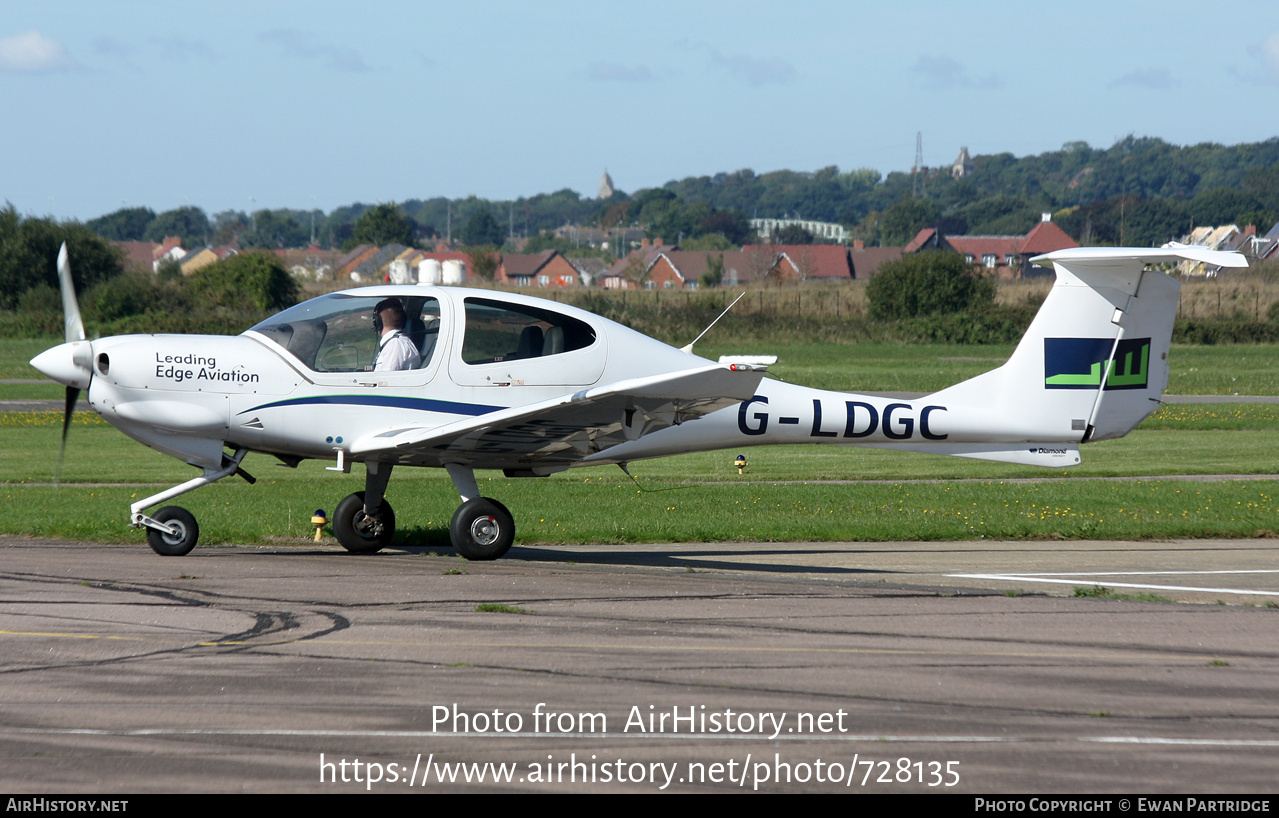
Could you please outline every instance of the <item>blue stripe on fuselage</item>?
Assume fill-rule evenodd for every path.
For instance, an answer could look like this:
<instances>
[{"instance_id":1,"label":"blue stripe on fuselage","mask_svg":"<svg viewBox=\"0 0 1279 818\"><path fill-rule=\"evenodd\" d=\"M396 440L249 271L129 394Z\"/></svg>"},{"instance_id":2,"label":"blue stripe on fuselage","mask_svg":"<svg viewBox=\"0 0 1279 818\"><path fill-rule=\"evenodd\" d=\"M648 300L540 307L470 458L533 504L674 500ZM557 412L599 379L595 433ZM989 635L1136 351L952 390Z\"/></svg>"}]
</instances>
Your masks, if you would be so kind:
<instances>
[{"instance_id":1,"label":"blue stripe on fuselage","mask_svg":"<svg viewBox=\"0 0 1279 818\"><path fill-rule=\"evenodd\" d=\"M474 416L478 416L506 408L506 407L454 402L442 400L382 395L364 395L356 396L330 395L289 399L259 405L238 413L240 415L268 408L278 408L290 406L326 404L337 405L372 406Z\"/></svg>"}]
</instances>

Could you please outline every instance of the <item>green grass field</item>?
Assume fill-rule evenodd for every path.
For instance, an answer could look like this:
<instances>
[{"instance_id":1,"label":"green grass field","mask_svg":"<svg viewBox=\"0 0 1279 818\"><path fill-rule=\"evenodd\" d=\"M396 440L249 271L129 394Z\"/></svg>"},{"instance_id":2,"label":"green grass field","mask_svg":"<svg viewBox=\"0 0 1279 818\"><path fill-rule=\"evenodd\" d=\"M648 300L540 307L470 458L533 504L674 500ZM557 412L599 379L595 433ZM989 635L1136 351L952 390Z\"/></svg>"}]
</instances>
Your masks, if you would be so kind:
<instances>
[{"instance_id":1,"label":"green grass field","mask_svg":"<svg viewBox=\"0 0 1279 818\"><path fill-rule=\"evenodd\" d=\"M1134 538L1270 536L1279 526L1274 500L1279 482L1268 478L1206 482L1159 479L1164 475L1222 473L1268 475L1279 473L1279 417L1272 411L1236 417L1236 405L1205 405L1182 416L1177 407L1126 438L1085 446L1082 466L1057 472L960 459L833 446L791 446L744 449L751 465L741 478L730 464L737 451L700 453L632 464L633 481L611 466L577 470L543 479L509 479L492 472L479 473L481 492L505 502L516 516L519 543L760 540L771 541L840 540ZM142 543L142 533L125 527L130 502L193 476L193 469L131 442L91 414L73 424L60 488L50 486L56 461L60 419L55 413L4 415L0 433L0 533ZM255 487L232 478L179 499L201 522L203 544L304 542L313 531L308 520L314 508L333 509L344 494L363 488L358 466L350 476L324 471L325 463L307 462L295 470L278 467L266 456L250 456L244 466L260 480ZM400 469L389 491L401 528L397 543L447 549L447 523L458 501L449 480L440 470ZM1145 480L1109 481L1108 476L1149 476Z\"/></svg>"}]
</instances>

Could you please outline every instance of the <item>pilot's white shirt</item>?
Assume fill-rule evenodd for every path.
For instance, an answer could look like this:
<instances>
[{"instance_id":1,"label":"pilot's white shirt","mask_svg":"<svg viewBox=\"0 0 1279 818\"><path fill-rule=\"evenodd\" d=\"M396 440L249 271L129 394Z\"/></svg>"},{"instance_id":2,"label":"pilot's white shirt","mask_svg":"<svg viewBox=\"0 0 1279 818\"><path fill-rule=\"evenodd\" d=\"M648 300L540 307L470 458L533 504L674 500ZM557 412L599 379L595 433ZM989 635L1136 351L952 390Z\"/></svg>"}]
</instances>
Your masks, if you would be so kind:
<instances>
[{"instance_id":1,"label":"pilot's white shirt","mask_svg":"<svg viewBox=\"0 0 1279 818\"><path fill-rule=\"evenodd\" d=\"M379 341L379 350L373 371L389 371L410 370L415 368L419 365L420 359L419 352L410 339L399 330L383 334Z\"/></svg>"}]
</instances>

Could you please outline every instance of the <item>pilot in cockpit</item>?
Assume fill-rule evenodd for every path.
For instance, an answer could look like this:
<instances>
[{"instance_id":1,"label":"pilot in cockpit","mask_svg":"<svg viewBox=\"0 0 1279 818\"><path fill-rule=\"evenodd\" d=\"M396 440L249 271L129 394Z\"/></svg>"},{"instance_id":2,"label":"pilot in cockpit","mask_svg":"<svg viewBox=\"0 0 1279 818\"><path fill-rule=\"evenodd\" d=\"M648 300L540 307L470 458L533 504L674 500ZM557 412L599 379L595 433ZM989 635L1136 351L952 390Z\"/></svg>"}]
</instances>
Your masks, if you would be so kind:
<instances>
[{"instance_id":1,"label":"pilot in cockpit","mask_svg":"<svg viewBox=\"0 0 1279 818\"><path fill-rule=\"evenodd\" d=\"M374 309L374 328L379 334L379 351L375 360L374 371L389 371L410 370L416 368L420 362L420 355L417 347L404 332L407 320L406 311L400 299L392 297L378 302Z\"/></svg>"}]
</instances>

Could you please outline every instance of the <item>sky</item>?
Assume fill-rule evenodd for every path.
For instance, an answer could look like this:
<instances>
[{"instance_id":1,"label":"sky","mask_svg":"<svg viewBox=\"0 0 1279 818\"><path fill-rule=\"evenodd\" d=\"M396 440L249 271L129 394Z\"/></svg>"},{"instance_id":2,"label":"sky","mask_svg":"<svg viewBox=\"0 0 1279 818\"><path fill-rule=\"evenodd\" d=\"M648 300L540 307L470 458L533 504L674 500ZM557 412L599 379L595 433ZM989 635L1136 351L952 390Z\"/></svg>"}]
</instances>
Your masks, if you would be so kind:
<instances>
[{"instance_id":1,"label":"sky","mask_svg":"<svg viewBox=\"0 0 1279 818\"><path fill-rule=\"evenodd\" d=\"M964 145L973 154L1039 154L1078 139L1103 149L1129 134L1158 137L1174 144L1258 142L1279 135L1279 2L1246 0L1231 4L1130 0L865 3L848 0L773 2L554 0L531 2L287 2L222 0L209 3L44 1L6 3L0 18L0 197L25 215L88 220L123 207L148 206L157 212L192 204L210 213L268 208L331 209L344 205L474 195L498 201L568 188L592 197L606 168L618 189L631 192L675 179L740 170L909 170L920 133L925 165L949 165Z\"/></svg>"}]
</instances>

